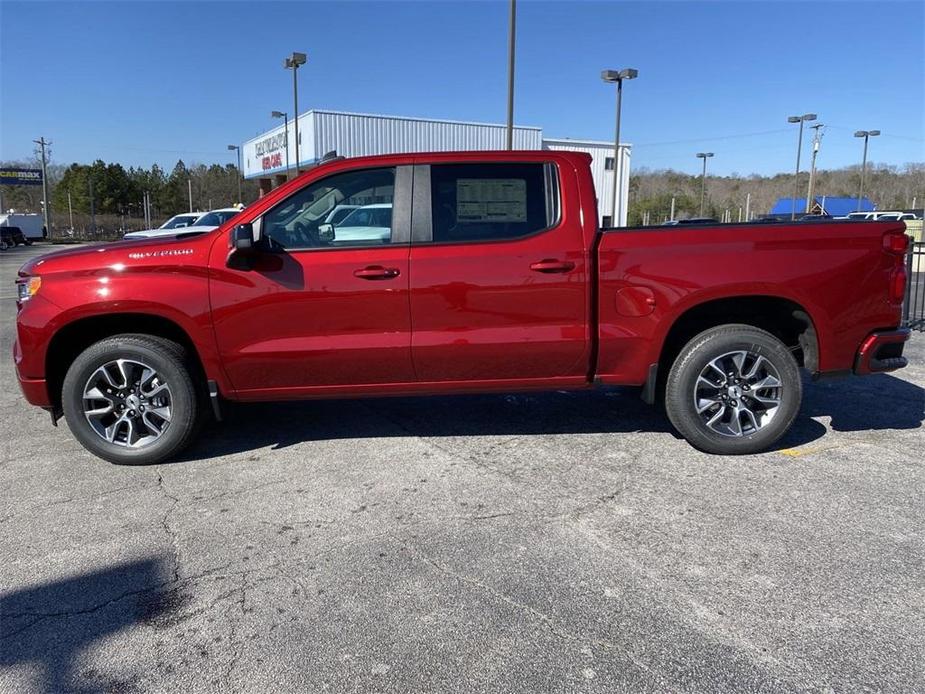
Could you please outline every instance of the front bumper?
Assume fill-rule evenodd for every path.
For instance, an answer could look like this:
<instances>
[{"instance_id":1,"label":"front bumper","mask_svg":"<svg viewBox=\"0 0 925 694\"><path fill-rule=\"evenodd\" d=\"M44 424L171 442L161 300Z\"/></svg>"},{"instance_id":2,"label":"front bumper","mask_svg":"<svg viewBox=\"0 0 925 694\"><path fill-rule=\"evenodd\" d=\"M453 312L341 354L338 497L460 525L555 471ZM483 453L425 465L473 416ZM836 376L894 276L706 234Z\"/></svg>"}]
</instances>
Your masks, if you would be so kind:
<instances>
[{"instance_id":1,"label":"front bumper","mask_svg":"<svg viewBox=\"0 0 925 694\"><path fill-rule=\"evenodd\" d=\"M861 375L893 371L905 367L908 362L906 358L902 356L904 345L910 336L910 329L904 328L890 331L874 332L865 339L857 353L854 368L854 374Z\"/></svg>"},{"instance_id":2,"label":"front bumper","mask_svg":"<svg viewBox=\"0 0 925 694\"><path fill-rule=\"evenodd\" d=\"M24 396L29 403L33 405L45 408L49 408L52 404L48 392L47 381L43 378L28 378L23 376L21 372L21 366L23 358L23 354L18 339L14 341L13 350L13 356L17 379Z\"/></svg>"}]
</instances>

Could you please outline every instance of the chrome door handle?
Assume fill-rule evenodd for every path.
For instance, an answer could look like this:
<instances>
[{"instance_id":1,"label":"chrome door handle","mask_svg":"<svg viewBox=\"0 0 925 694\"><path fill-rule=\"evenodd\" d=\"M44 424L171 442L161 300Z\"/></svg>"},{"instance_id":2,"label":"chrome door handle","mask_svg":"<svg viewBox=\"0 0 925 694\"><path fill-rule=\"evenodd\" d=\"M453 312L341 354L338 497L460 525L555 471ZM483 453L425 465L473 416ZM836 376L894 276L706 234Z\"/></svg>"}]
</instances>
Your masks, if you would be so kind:
<instances>
[{"instance_id":1,"label":"chrome door handle","mask_svg":"<svg viewBox=\"0 0 925 694\"><path fill-rule=\"evenodd\" d=\"M399 269L395 268L388 268L376 265L374 266L368 266L364 268L355 270L353 274L358 278L370 280L381 280L394 278L400 275Z\"/></svg>"}]
</instances>

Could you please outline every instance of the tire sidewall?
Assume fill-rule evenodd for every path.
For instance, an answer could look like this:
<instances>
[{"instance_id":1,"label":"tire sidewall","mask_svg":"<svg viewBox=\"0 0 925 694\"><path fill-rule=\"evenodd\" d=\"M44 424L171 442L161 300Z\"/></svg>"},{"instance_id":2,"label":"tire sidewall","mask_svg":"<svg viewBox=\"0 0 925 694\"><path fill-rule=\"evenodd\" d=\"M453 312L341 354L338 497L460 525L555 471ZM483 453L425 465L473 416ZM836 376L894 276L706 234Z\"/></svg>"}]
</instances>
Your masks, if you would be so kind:
<instances>
[{"instance_id":1,"label":"tire sidewall","mask_svg":"<svg viewBox=\"0 0 925 694\"><path fill-rule=\"evenodd\" d=\"M666 395L666 408L672 424L695 447L706 452L720 454L749 454L769 448L789 430L800 409L802 397L802 382L799 367L789 350L775 337L769 333L749 326L722 326L697 335L685 346L675 363L669 376ZM780 404L772 420L758 431L743 437L725 436L708 429L694 408L693 395L697 378L710 361L723 353L744 350L764 357L776 368L783 384Z\"/></svg>"},{"instance_id":2,"label":"tire sidewall","mask_svg":"<svg viewBox=\"0 0 925 694\"><path fill-rule=\"evenodd\" d=\"M140 465L158 462L172 455L187 439L196 417L196 394L182 362L167 349L146 345L134 340L114 338L93 345L81 354L72 364L65 377L62 392L62 405L67 423L73 435L86 448L95 455L116 464ZM157 441L136 449L106 442L91 427L83 412L83 389L94 371L107 362L120 358L138 360L154 368L169 383L171 398L171 422Z\"/></svg>"}]
</instances>

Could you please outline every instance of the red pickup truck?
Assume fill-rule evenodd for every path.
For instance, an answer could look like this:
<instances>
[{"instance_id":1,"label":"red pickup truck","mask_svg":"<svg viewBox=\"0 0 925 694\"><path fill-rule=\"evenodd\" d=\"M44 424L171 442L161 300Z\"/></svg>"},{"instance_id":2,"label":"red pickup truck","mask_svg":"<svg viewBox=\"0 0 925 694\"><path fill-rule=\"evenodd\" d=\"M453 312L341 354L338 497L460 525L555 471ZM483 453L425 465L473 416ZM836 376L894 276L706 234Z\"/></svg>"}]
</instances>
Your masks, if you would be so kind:
<instances>
[{"instance_id":1,"label":"red pickup truck","mask_svg":"<svg viewBox=\"0 0 925 694\"><path fill-rule=\"evenodd\" d=\"M18 337L13 354L26 400L66 419L75 437L93 453L112 462L134 464L161 461L185 447L210 409L220 419L222 399L241 401L584 388L612 385L640 386L645 402L664 401L672 425L695 447L713 453L749 453L769 447L789 429L801 406L801 367L815 377L889 371L906 365L901 353L909 331L899 329L907 244L902 222L847 222L600 229L588 156L549 150L391 155L327 161L277 189L212 232L67 250L32 260L19 271ZM349 213L332 223L337 206Z\"/></svg>"}]
</instances>

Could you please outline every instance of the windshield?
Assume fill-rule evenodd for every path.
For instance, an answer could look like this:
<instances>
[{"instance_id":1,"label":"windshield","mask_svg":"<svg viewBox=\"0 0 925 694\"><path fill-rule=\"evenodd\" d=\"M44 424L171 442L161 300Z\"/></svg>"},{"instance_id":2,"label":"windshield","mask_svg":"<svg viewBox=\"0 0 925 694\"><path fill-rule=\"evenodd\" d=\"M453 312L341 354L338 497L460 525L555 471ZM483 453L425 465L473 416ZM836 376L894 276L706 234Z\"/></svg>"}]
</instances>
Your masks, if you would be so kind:
<instances>
[{"instance_id":1,"label":"windshield","mask_svg":"<svg viewBox=\"0 0 925 694\"><path fill-rule=\"evenodd\" d=\"M357 209L350 213L338 226L346 227L355 226L388 227L391 225L391 218L392 212L391 205L384 207L366 207Z\"/></svg>"},{"instance_id":2,"label":"windshield","mask_svg":"<svg viewBox=\"0 0 925 694\"><path fill-rule=\"evenodd\" d=\"M211 226L215 227L220 226L239 213L237 210L229 210L227 211L221 210L208 213L196 220L196 226Z\"/></svg>"},{"instance_id":3,"label":"windshield","mask_svg":"<svg viewBox=\"0 0 925 694\"><path fill-rule=\"evenodd\" d=\"M160 228L163 229L172 229L181 227L190 226L194 223L199 216L198 214L181 214L173 217L166 221Z\"/></svg>"}]
</instances>

